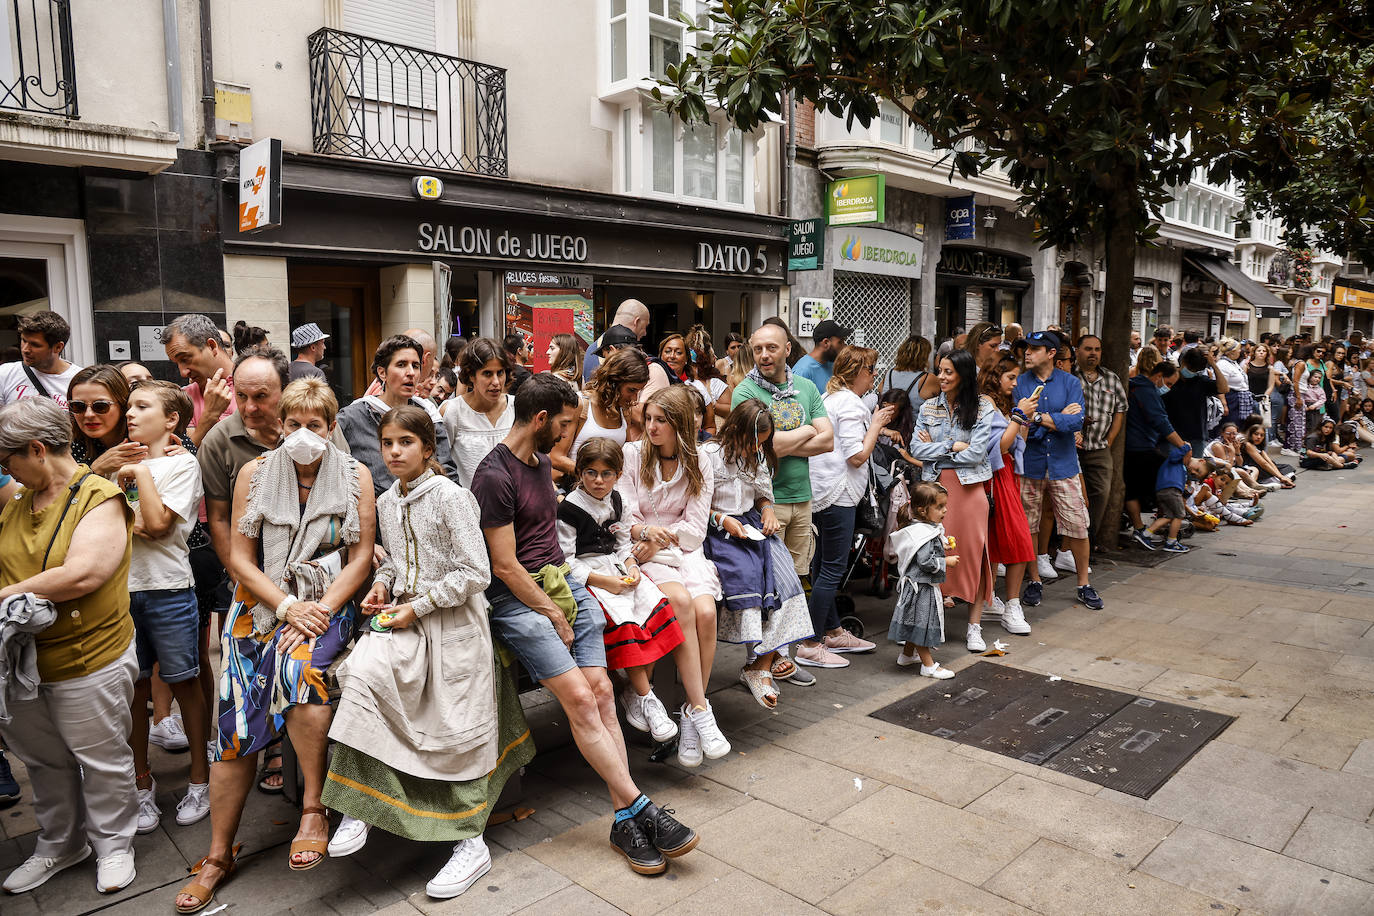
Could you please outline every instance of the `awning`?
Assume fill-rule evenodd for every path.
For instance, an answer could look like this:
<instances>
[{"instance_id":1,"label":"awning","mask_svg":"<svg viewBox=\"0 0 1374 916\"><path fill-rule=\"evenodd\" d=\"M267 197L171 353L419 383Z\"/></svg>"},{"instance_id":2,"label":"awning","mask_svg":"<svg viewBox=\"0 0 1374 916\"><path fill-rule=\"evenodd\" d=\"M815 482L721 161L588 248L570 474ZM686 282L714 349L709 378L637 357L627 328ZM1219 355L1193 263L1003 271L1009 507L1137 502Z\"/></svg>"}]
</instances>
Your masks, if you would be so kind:
<instances>
[{"instance_id":1,"label":"awning","mask_svg":"<svg viewBox=\"0 0 1374 916\"><path fill-rule=\"evenodd\" d=\"M1231 262L1214 256L1190 253L1185 255L1185 260L1218 282L1229 288L1237 296L1255 307L1258 318L1283 318L1293 316L1293 307L1276 296L1259 283L1247 276Z\"/></svg>"}]
</instances>

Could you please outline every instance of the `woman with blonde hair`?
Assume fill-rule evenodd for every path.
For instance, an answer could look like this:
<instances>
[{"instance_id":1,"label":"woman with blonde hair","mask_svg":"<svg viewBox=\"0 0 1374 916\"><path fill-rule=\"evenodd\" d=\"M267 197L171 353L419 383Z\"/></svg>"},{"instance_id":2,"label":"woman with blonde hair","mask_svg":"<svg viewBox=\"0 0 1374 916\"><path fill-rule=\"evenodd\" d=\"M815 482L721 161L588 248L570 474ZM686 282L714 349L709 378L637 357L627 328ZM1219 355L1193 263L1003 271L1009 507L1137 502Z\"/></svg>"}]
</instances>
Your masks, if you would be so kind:
<instances>
[{"instance_id":1,"label":"woman with blonde hair","mask_svg":"<svg viewBox=\"0 0 1374 916\"><path fill-rule=\"evenodd\" d=\"M1146 344L1141 349L1138 354L1134 365L1129 368L1129 377L1148 376L1163 358L1157 348L1152 344Z\"/></svg>"},{"instance_id":2,"label":"woman with blonde hair","mask_svg":"<svg viewBox=\"0 0 1374 916\"><path fill-rule=\"evenodd\" d=\"M725 375L726 389L715 402L715 409L718 415L722 407L729 415L734 388L745 379L754 368L754 361L752 348L746 344L737 348L729 361L730 365Z\"/></svg>"},{"instance_id":3,"label":"woman with blonde hair","mask_svg":"<svg viewBox=\"0 0 1374 916\"><path fill-rule=\"evenodd\" d=\"M714 759L729 753L730 745L720 731L704 691L714 662L717 623L715 597L721 591L715 568L703 553L715 478L705 473L698 452L694 397L680 384L653 392L644 404L644 436L624 446L624 467L617 486L627 511L634 555L643 574L670 599L685 640L673 653L689 700L680 710L678 761L686 767L697 767L704 757Z\"/></svg>"},{"instance_id":4,"label":"woman with blonde hair","mask_svg":"<svg viewBox=\"0 0 1374 916\"><path fill-rule=\"evenodd\" d=\"M913 412L918 411L925 400L935 396L939 389L938 378L929 370L932 350L932 345L928 338L914 334L906 338L897 350L892 368L889 372L885 391L900 390L905 391Z\"/></svg>"}]
</instances>

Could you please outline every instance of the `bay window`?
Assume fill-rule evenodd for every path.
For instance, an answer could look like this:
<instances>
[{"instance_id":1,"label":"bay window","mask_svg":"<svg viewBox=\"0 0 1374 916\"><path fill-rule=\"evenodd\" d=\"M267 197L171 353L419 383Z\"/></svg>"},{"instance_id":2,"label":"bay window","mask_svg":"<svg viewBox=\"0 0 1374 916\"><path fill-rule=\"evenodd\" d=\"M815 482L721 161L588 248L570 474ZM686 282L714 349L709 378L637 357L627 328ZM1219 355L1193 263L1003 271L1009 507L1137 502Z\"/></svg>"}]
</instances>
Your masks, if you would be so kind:
<instances>
[{"instance_id":1,"label":"bay window","mask_svg":"<svg viewBox=\"0 0 1374 916\"><path fill-rule=\"evenodd\" d=\"M680 65L686 55L691 38L681 17L696 15L698 7L705 9L707 0L603 0L607 26L603 41L605 58L599 67L602 77L602 97L620 97L628 89L666 78L669 67Z\"/></svg>"},{"instance_id":2,"label":"bay window","mask_svg":"<svg viewBox=\"0 0 1374 916\"><path fill-rule=\"evenodd\" d=\"M685 125L647 100L639 99L623 109L617 123L623 134L616 146L620 152L615 185L625 193L677 199L687 203L703 203L752 210L754 140L735 128L719 121Z\"/></svg>"}]
</instances>

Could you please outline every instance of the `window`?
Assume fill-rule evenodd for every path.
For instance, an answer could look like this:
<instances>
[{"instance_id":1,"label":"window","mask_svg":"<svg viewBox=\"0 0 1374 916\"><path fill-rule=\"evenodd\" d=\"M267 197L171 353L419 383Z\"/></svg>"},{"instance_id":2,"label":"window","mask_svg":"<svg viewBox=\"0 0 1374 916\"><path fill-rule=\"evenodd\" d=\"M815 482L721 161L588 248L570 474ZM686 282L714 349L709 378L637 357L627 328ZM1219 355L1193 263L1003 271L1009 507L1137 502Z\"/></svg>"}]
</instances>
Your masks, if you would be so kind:
<instances>
[{"instance_id":1,"label":"window","mask_svg":"<svg viewBox=\"0 0 1374 916\"><path fill-rule=\"evenodd\" d=\"M630 193L632 189L631 170L635 114L634 109L626 108L621 111L621 130L622 134L621 151L621 173L622 177L621 192Z\"/></svg>"},{"instance_id":2,"label":"window","mask_svg":"<svg viewBox=\"0 0 1374 916\"><path fill-rule=\"evenodd\" d=\"M742 205L744 201L744 140L742 132L736 128L731 128L726 131L725 164L724 162L726 197L727 202Z\"/></svg>"},{"instance_id":3,"label":"window","mask_svg":"<svg viewBox=\"0 0 1374 916\"><path fill-rule=\"evenodd\" d=\"M617 94L630 87L616 84L665 79L669 67L681 65L689 39L686 26L680 16L693 14L699 6L706 6L698 0L607 0L607 33L603 39L604 53L610 58L599 67L608 83L603 89L603 96Z\"/></svg>"},{"instance_id":4,"label":"window","mask_svg":"<svg viewBox=\"0 0 1374 916\"><path fill-rule=\"evenodd\" d=\"M880 105L880 141L896 145L902 145L905 119L903 113L894 105L885 102Z\"/></svg>"},{"instance_id":5,"label":"window","mask_svg":"<svg viewBox=\"0 0 1374 916\"><path fill-rule=\"evenodd\" d=\"M653 156L653 191L670 194L676 193L674 127L671 115L662 111L655 111L652 116L652 127L651 136Z\"/></svg>"},{"instance_id":6,"label":"window","mask_svg":"<svg viewBox=\"0 0 1374 916\"><path fill-rule=\"evenodd\" d=\"M617 125L624 134L621 139L622 159L616 187L625 193L672 197L695 203L713 203L730 206L752 208L752 161L754 142L738 129L712 121L688 126L646 101L623 109Z\"/></svg>"},{"instance_id":7,"label":"window","mask_svg":"<svg viewBox=\"0 0 1374 916\"><path fill-rule=\"evenodd\" d=\"M716 177L717 168L715 138L716 132L715 125L707 123L685 127L683 133L683 192L686 196L714 200L716 196Z\"/></svg>"},{"instance_id":8,"label":"window","mask_svg":"<svg viewBox=\"0 0 1374 916\"><path fill-rule=\"evenodd\" d=\"M683 57L682 50L686 28L678 18L682 12L682 0L649 0L648 19L649 71L654 78L666 78L667 67L680 65Z\"/></svg>"},{"instance_id":9,"label":"window","mask_svg":"<svg viewBox=\"0 0 1374 916\"><path fill-rule=\"evenodd\" d=\"M629 45L628 34L629 22L627 0L611 0L610 45L610 80L615 83L626 79L628 72L628 61Z\"/></svg>"}]
</instances>

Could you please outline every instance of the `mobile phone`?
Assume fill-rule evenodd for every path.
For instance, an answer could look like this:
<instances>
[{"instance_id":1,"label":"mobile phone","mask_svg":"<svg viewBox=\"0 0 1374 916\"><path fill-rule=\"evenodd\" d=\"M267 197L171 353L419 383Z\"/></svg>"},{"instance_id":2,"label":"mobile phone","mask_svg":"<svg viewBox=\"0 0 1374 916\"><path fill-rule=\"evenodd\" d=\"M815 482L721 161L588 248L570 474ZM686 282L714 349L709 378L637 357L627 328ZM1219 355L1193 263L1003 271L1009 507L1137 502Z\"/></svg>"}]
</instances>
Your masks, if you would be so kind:
<instances>
[{"instance_id":1,"label":"mobile phone","mask_svg":"<svg viewBox=\"0 0 1374 916\"><path fill-rule=\"evenodd\" d=\"M1045 386L1042 384L1036 387L1032 393L1031 398L1038 398L1041 394Z\"/></svg>"}]
</instances>

